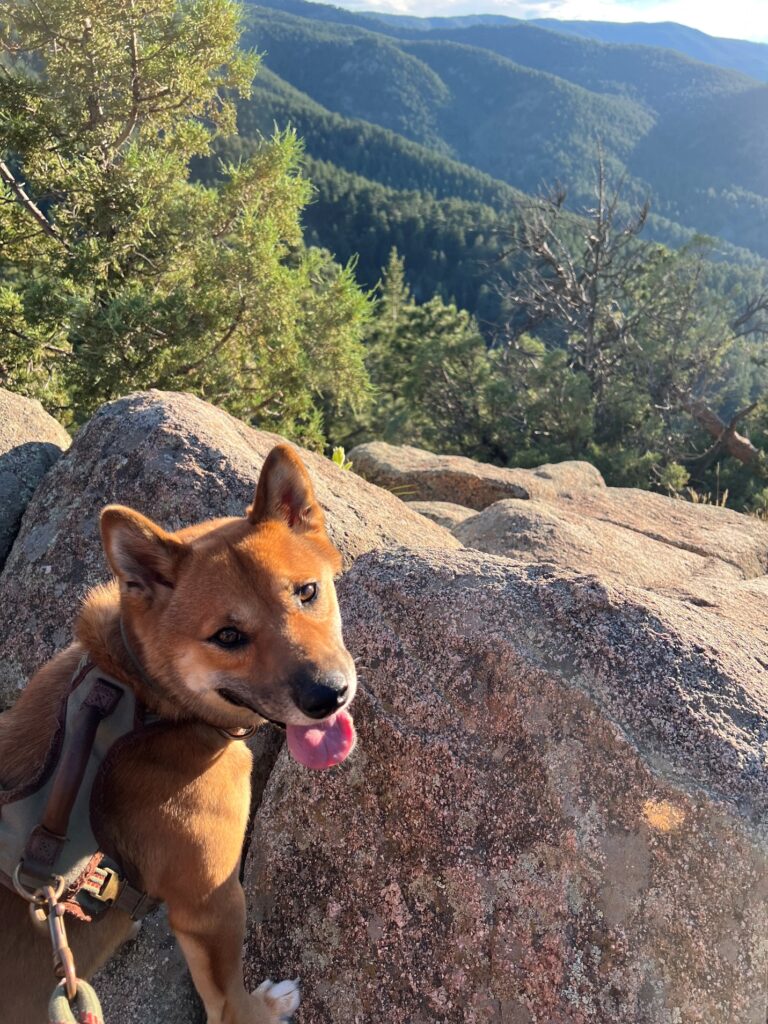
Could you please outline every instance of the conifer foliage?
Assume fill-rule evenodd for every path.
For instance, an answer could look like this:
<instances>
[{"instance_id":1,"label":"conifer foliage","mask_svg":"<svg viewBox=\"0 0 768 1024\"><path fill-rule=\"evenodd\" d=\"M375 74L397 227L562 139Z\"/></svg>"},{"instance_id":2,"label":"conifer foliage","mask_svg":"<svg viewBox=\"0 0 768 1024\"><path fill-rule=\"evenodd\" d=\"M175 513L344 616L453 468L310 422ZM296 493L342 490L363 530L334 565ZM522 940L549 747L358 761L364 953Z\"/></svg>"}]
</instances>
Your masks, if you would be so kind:
<instances>
[{"instance_id":1,"label":"conifer foliage","mask_svg":"<svg viewBox=\"0 0 768 1024\"><path fill-rule=\"evenodd\" d=\"M310 188L297 169L301 149L292 132L279 133L259 145L247 160L225 168L222 180L210 187L189 180L189 160L209 154L214 140L235 131L235 98L248 94L258 61L238 48L240 7L230 0L17 0L0 8L0 381L9 387L38 397L66 422L79 423L102 402L132 389L154 387L191 390L250 420L309 442L320 443L323 427L321 410L365 401L367 384L360 341L368 306L349 268L338 268L326 253L304 247L299 218Z\"/></svg>"}]
</instances>

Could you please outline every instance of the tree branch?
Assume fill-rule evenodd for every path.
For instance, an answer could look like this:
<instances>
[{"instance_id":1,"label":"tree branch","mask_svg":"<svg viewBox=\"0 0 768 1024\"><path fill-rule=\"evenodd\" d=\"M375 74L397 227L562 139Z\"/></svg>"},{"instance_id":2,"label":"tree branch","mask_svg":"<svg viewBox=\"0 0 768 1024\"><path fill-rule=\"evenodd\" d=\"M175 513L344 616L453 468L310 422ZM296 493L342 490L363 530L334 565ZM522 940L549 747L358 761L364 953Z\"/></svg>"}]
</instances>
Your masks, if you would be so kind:
<instances>
[{"instance_id":1,"label":"tree branch","mask_svg":"<svg viewBox=\"0 0 768 1024\"><path fill-rule=\"evenodd\" d=\"M238 309L232 321L222 336L204 356L192 363L180 368L179 372L183 374L188 375L201 366L225 347L237 329L241 322L246 308L246 302L245 298L241 298Z\"/></svg>"},{"instance_id":2,"label":"tree branch","mask_svg":"<svg viewBox=\"0 0 768 1024\"><path fill-rule=\"evenodd\" d=\"M57 227L50 222L27 193L22 183L17 180L9 167L4 161L0 161L0 178L9 188L14 195L17 201L37 223L44 233L58 242L69 251L70 247L64 239Z\"/></svg>"},{"instance_id":3,"label":"tree branch","mask_svg":"<svg viewBox=\"0 0 768 1024\"><path fill-rule=\"evenodd\" d=\"M704 457L710 466L723 452L748 465L758 460L761 453L749 439L736 431L736 426L754 410L758 403L754 403L734 413L729 423L725 423L703 400L693 398L678 391L676 396L680 405L716 442L703 456L696 460L697 465Z\"/></svg>"}]
</instances>

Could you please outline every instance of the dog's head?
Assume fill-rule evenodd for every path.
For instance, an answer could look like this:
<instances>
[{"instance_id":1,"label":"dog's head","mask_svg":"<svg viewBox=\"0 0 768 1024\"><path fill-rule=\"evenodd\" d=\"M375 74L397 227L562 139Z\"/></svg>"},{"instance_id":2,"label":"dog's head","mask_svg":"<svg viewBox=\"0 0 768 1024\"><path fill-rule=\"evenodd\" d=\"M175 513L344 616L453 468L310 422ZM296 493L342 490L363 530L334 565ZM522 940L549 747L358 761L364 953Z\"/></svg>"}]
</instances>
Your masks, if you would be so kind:
<instances>
[{"instance_id":1,"label":"dog's head","mask_svg":"<svg viewBox=\"0 0 768 1024\"><path fill-rule=\"evenodd\" d=\"M122 621L146 676L166 699L185 713L225 729L248 727L264 718L287 725L288 745L297 760L316 768L342 761L354 744L354 727L346 709L356 690L355 666L344 645L333 579L342 561L326 532L323 515L304 465L290 446L278 446L271 451L262 469L253 504L243 518L211 521L170 534L135 510L111 505L102 512L101 527L106 557L120 584Z\"/></svg>"}]
</instances>

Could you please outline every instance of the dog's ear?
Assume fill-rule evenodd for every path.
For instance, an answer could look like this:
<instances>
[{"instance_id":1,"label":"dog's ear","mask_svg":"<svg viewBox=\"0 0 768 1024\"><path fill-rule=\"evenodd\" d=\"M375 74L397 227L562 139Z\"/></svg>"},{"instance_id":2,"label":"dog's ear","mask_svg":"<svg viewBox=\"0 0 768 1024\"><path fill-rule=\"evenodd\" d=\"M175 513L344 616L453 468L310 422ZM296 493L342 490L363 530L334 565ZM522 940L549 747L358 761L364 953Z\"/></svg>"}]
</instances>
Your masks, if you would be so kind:
<instances>
[{"instance_id":1,"label":"dog's ear","mask_svg":"<svg viewBox=\"0 0 768 1024\"><path fill-rule=\"evenodd\" d=\"M268 520L280 520L297 532L324 532L324 518L322 509L317 501L310 478L300 458L292 448L286 445L280 445L272 449L263 465L252 506L247 510L247 517L254 524Z\"/></svg>"},{"instance_id":2,"label":"dog's ear","mask_svg":"<svg viewBox=\"0 0 768 1024\"><path fill-rule=\"evenodd\" d=\"M103 545L110 567L125 589L151 598L159 588L173 589L179 565L186 549L184 544L143 515L127 507L112 505L102 511L100 525Z\"/></svg>"}]
</instances>

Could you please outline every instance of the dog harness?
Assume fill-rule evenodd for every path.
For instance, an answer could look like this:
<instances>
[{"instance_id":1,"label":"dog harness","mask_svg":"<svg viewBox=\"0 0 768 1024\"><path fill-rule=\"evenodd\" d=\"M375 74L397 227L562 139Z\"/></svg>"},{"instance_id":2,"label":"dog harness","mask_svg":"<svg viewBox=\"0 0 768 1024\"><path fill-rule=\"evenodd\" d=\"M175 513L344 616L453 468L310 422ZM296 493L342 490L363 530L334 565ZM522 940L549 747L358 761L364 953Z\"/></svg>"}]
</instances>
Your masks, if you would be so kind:
<instances>
[{"instance_id":1,"label":"dog harness","mask_svg":"<svg viewBox=\"0 0 768 1024\"><path fill-rule=\"evenodd\" d=\"M116 749L125 745L131 738L151 727L146 710L131 689L102 671L85 655L78 665L59 712L56 732L43 765L35 779L12 790L0 790L0 882L28 897L48 885L58 890L58 900L68 912L85 921L96 919L113 906L121 909L137 921L158 904L137 886L132 872L119 862L102 835L103 781Z\"/></svg>"}]
</instances>

